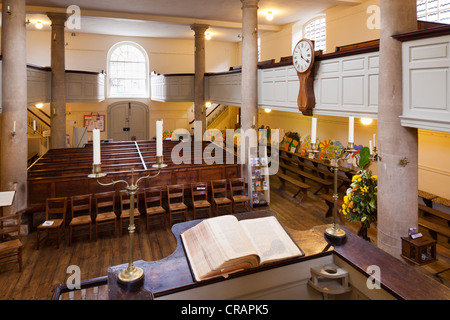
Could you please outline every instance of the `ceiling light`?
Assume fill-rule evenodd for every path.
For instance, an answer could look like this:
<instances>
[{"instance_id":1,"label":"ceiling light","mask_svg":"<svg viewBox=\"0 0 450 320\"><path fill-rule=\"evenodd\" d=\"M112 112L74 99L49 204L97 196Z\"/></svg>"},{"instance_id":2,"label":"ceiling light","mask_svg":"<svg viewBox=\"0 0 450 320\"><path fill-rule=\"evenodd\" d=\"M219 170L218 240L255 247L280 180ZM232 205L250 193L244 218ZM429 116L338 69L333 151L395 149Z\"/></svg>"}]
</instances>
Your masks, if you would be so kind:
<instances>
[{"instance_id":1,"label":"ceiling light","mask_svg":"<svg viewBox=\"0 0 450 320\"><path fill-rule=\"evenodd\" d=\"M37 21L35 25L36 28L38 29L42 29L43 25L41 21Z\"/></svg>"},{"instance_id":2,"label":"ceiling light","mask_svg":"<svg viewBox=\"0 0 450 320\"><path fill-rule=\"evenodd\" d=\"M270 21L273 20L273 16L274 18L273 13L272 11L268 11L266 15L266 19Z\"/></svg>"},{"instance_id":3,"label":"ceiling light","mask_svg":"<svg viewBox=\"0 0 450 320\"><path fill-rule=\"evenodd\" d=\"M372 123L372 119L371 118L363 117L362 116L361 121L364 125L370 125Z\"/></svg>"},{"instance_id":4,"label":"ceiling light","mask_svg":"<svg viewBox=\"0 0 450 320\"><path fill-rule=\"evenodd\" d=\"M207 108L210 108L211 106L212 105L210 101L207 101L205 104L206 109Z\"/></svg>"},{"instance_id":5,"label":"ceiling light","mask_svg":"<svg viewBox=\"0 0 450 320\"><path fill-rule=\"evenodd\" d=\"M39 109L43 107L43 103L39 103L34 106Z\"/></svg>"},{"instance_id":6,"label":"ceiling light","mask_svg":"<svg viewBox=\"0 0 450 320\"><path fill-rule=\"evenodd\" d=\"M270 113L272 110L270 108L266 108L264 109L266 113Z\"/></svg>"},{"instance_id":7,"label":"ceiling light","mask_svg":"<svg viewBox=\"0 0 450 320\"><path fill-rule=\"evenodd\" d=\"M210 40L211 38L211 33L210 32L206 32L205 34L205 38L206 40Z\"/></svg>"}]
</instances>

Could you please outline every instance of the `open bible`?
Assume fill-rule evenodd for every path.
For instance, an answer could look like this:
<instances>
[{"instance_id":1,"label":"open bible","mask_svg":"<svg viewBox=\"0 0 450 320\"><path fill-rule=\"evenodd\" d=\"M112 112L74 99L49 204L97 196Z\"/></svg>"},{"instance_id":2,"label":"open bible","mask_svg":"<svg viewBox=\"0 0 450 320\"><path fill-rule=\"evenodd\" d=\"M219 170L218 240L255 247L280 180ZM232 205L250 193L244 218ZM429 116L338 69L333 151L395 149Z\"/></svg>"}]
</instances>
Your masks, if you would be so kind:
<instances>
[{"instance_id":1,"label":"open bible","mask_svg":"<svg viewBox=\"0 0 450 320\"><path fill-rule=\"evenodd\" d=\"M261 265L266 263L305 255L302 251L293 241L278 221L276 217L272 216L252 219L240 220L230 214L204 220L195 226L181 233L181 237L194 279L198 281L220 276L226 277L231 273Z\"/></svg>"}]
</instances>

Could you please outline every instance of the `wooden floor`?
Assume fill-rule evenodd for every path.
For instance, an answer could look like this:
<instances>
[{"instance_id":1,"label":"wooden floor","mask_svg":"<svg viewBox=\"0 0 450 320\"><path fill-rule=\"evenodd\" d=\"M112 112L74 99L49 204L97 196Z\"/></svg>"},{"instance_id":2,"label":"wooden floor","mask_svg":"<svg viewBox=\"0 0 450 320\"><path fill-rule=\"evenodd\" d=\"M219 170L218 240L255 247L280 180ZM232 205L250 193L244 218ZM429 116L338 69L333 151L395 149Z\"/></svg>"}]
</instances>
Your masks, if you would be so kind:
<instances>
[{"instance_id":1,"label":"wooden floor","mask_svg":"<svg viewBox=\"0 0 450 320\"><path fill-rule=\"evenodd\" d=\"M100 235L97 241L90 242L88 236L76 238L70 247L67 240L58 250L55 245L50 243L41 245L39 250L36 250L36 231L27 236L23 236L24 250L23 256L24 262L23 272L19 272L17 264L0 265L0 299L5 300L51 299L55 285L65 283L68 276L66 272L68 266L75 265L80 267L82 280L105 276L109 266L126 263L128 258L129 238L127 232L123 232L122 236L114 237L113 233L105 233ZM332 223L332 218L325 218L327 207L324 201L318 196L308 193L308 199L303 202L293 199L294 190L278 191L279 183L277 177L271 177L271 201L270 208L278 213L280 221L288 228L299 230L307 230L316 225ZM154 228L147 234L145 227L145 221L142 220L136 238L134 259L150 261L159 260L170 255L174 251L176 242L169 228ZM435 281L441 281L432 274L450 267L450 247L445 239L438 243L438 261L416 269L428 275ZM445 285L450 286L450 270L441 274L442 281ZM345 227L356 233L359 227L346 221ZM370 228L369 236L376 245L376 229ZM107 292L100 293L100 298L107 298Z\"/></svg>"}]
</instances>

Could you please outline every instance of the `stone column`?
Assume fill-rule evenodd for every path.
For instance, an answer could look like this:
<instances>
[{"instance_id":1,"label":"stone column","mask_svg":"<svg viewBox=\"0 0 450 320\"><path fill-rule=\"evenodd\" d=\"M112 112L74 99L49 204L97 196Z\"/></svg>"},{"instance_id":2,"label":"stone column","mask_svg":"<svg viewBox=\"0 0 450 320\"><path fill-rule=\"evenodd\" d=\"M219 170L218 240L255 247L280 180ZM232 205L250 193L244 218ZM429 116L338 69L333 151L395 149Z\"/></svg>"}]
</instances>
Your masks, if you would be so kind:
<instances>
[{"instance_id":1,"label":"stone column","mask_svg":"<svg viewBox=\"0 0 450 320\"><path fill-rule=\"evenodd\" d=\"M51 131L50 148L66 148L66 88L65 65L65 47L64 24L67 18L66 13L47 13L47 15L51 21L51 67L52 71L51 86L52 91L51 98L51 107L50 111L51 119Z\"/></svg>"},{"instance_id":2,"label":"stone column","mask_svg":"<svg viewBox=\"0 0 450 320\"><path fill-rule=\"evenodd\" d=\"M381 158L377 166L378 180L378 228L377 241L380 248L396 257L401 253L401 236L408 236L408 227L417 227L418 221L418 136L417 129L401 126L399 117L402 113L402 43L390 37L394 34L416 30L417 26L416 0L381 0L380 60L379 77L378 133L378 145ZM406 157L409 162L405 167L401 165L400 160Z\"/></svg>"},{"instance_id":3,"label":"stone column","mask_svg":"<svg viewBox=\"0 0 450 320\"><path fill-rule=\"evenodd\" d=\"M1 36L2 60L2 90L1 145L0 161L1 191L16 191L13 205L9 207L4 207L3 215L10 215L27 207L27 155L28 151L27 144L27 82L26 55L25 0L3 0ZM13 132L15 122L15 132Z\"/></svg>"},{"instance_id":4,"label":"stone column","mask_svg":"<svg viewBox=\"0 0 450 320\"><path fill-rule=\"evenodd\" d=\"M258 106L257 75L258 53L258 47L257 43L258 37L258 22L257 13L259 0L241 0L242 4L242 33L243 37L242 42L242 63L241 96L241 127L245 130L252 128L254 122L257 127L258 121Z\"/></svg>"},{"instance_id":5,"label":"stone column","mask_svg":"<svg viewBox=\"0 0 450 320\"><path fill-rule=\"evenodd\" d=\"M204 85L205 63L205 31L208 29L209 25L203 24L195 24L197 23L191 25L191 29L195 32L195 68L194 91L194 118L195 122L200 121L202 125L202 136L206 129L206 117L205 98Z\"/></svg>"}]
</instances>

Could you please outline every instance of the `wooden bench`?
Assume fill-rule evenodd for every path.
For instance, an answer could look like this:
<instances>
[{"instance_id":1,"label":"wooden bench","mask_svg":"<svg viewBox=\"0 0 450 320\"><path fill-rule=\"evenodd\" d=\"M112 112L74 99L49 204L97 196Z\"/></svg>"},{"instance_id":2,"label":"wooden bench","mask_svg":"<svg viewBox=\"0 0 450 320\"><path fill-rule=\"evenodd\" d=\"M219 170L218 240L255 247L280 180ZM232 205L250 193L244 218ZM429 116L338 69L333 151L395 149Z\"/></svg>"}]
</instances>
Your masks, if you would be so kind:
<instances>
[{"instance_id":1,"label":"wooden bench","mask_svg":"<svg viewBox=\"0 0 450 320\"><path fill-rule=\"evenodd\" d=\"M315 194L319 194L317 193L323 188L325 188L325 193L329 193L330 186L333 186L333 182L332 181L320 178L312 174L306 172L297 167L294 167L286 164L280 163L279 162L279 166L282 170L285 175L287 169L288 170L299 175L303 183L305 182L305 178L316 182L320 184L320 187L316 190Z\"/></svg>"},{"instance_id":2,"label":"wooden bench","mask_svg":"<svg viewBox=\"0 0 450 320\"><path fill-rule=\"evenodd\" d=\"M328 207L328 211L327 211L325 216L327 217L331 217L333 216L334 206L334 197L328 194L319 194L326 203ZM342 209L342 204L344 203L342 199L338 198L338 212L341 207ZM341 219L342 222L342 219L339 214L339 218Z\"/></svg>"},{"instance_id":3,"label":"wooden bench","mask_svg":"<svg viewBox=\"0 0 450 320\"><path fill-rule=\"evenodd\" d=\"M419 216L418 220L418 224L419 226L428 230L430 234L433 239L437 240L437 235L439 234L444 236L447 237L449 243L450 241L450 228L436 224L436 223L429 221Z\"/></svg>"},{"instance_id":4,"label":"wooden bench","mask_svg":"<svg viewBox=\"0 0 450 320\"><path fill-rule=\"evenodd\" d=\"M419 212L422 212L424 215L429 214L440 218L446 220L450 227L450 214L443 212L425 205L419 204Z\"/></svg>"},{"instance_id":5,"label":"wooden bench","mask_svg":"<svg viewBox=\"0 0 450 320\"><path fill-rule=\"evenodd\" d=\"M300 156L294 155L291 157L287 155L280 155L279 158L285 161L290 161L290 162L302 167L304 171L305 168L310 169L312 172L317 174L320 178L325 179L329 178L334 180L334 172L327 169L319 168L317 162L312 162L312 164L306 163ZM348 176L338 175L338 180L342 182L338 187L339 190L345 184L348 188L352 182L352 181Z\"/></svg>"},{"instance_id":6,"label":"wooden bench","mask_svg":"<svg viewBox=\"0 0 450 320\"><path fill-rule=\"evenodd\" d=\"M282 184L281 185L280 189L284 189L284 184L286 181L298 187L298 191L294 194L293 198L295 198L301 191L303 194L301 199L302 201L307 199L307 192L310 187L310 186L292 177L287 175L280 172L276 174L279 179L280 179Z\"/></svg>"}]
</instances>

